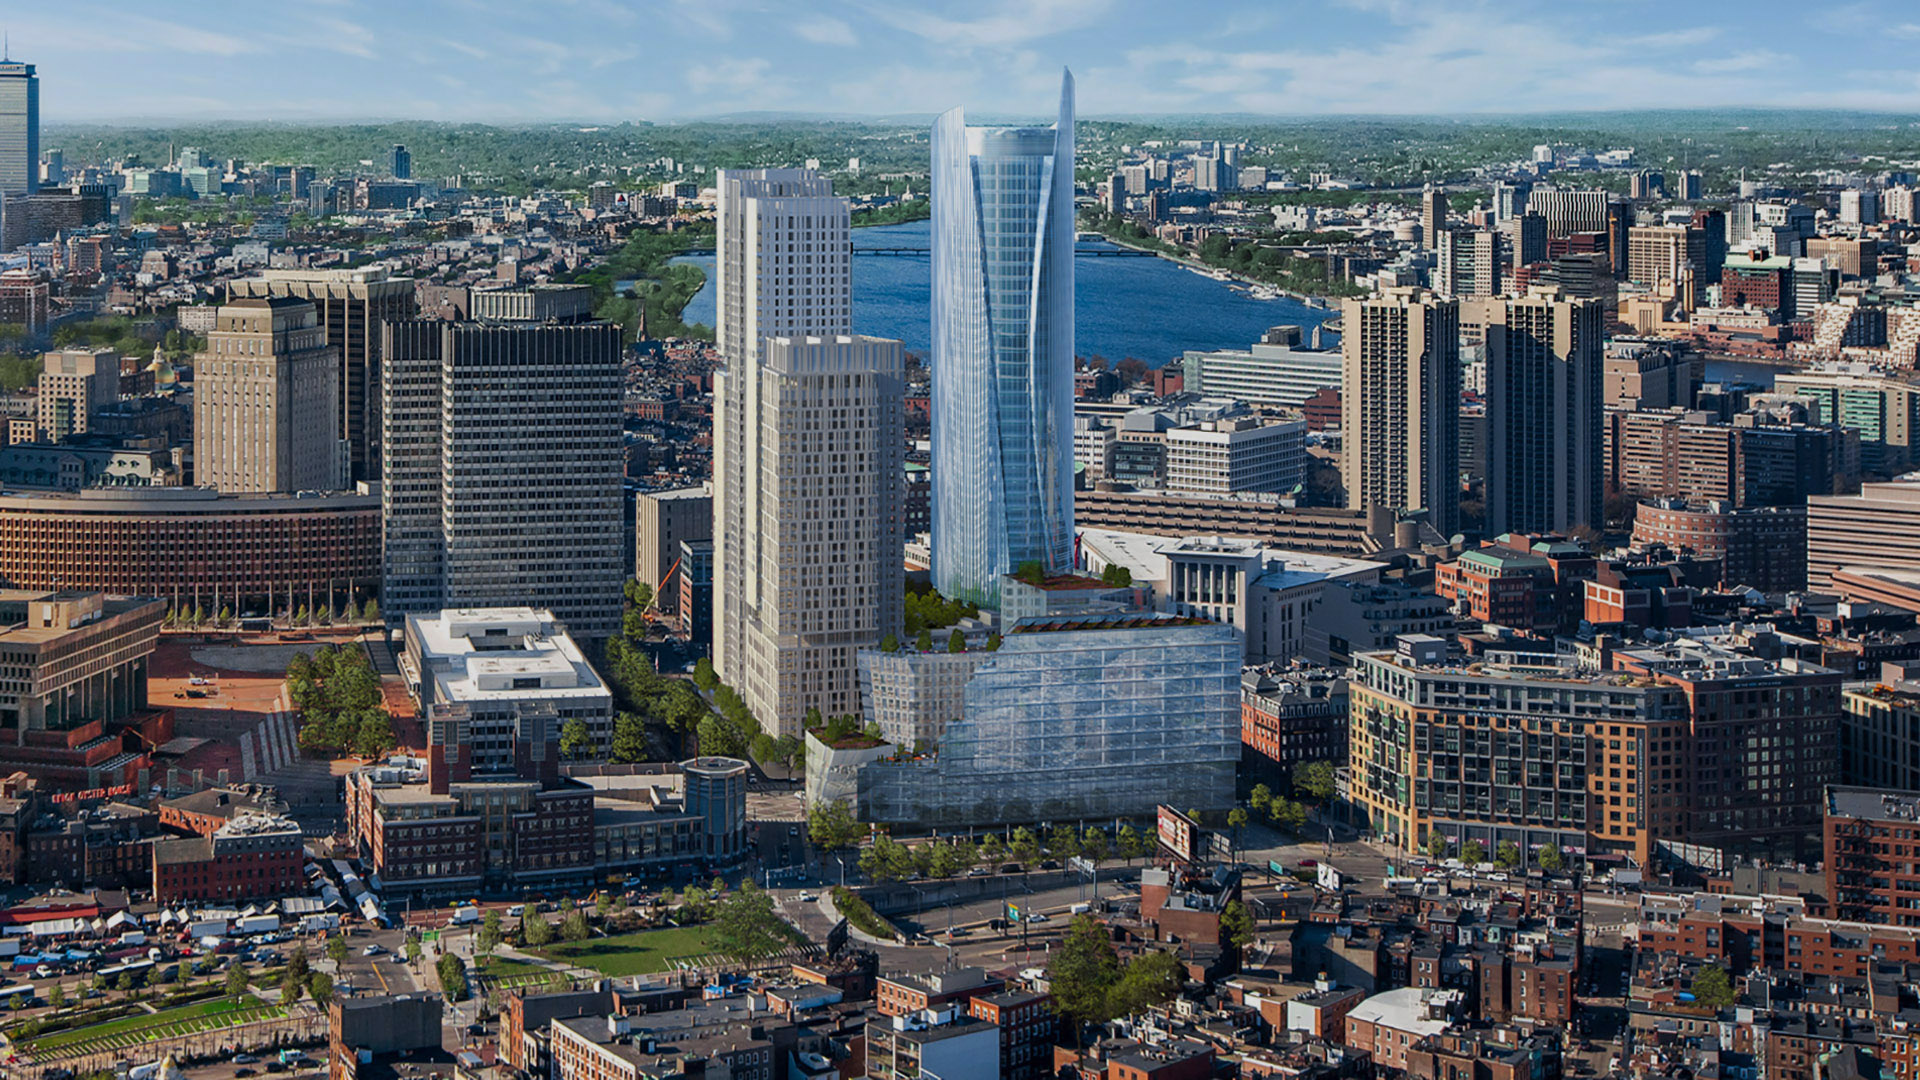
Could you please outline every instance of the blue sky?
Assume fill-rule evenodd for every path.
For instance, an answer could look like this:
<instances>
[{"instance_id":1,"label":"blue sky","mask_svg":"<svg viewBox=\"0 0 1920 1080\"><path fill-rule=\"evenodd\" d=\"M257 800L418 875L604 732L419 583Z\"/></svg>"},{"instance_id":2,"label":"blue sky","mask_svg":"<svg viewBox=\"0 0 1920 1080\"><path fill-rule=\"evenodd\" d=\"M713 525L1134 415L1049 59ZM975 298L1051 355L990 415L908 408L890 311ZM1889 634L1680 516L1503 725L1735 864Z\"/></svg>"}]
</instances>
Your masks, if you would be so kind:
<instances>
[{"instance_id":1,"label":"blue sky","mask_svg":"<svg viewBox=\"0 0 1920 1080\"><path fill-rule=\"evenodd\" d=\"M1230 112L1277 114L1510 112L1751 104L1920 111L1920 6L1889 0L1820 5L1782 0L1548 0L1544 3L1431 0L606 0L247 0L196 0L170 5L71 0L14 4L2 15L15 58L39 64L45 122L144 119L672 120L751 110L879 114L930 113L961 103L973 113L1044 114L1056 98L1060 65L1075 69L1081 115Z\"/></svg>"}]
</instances>

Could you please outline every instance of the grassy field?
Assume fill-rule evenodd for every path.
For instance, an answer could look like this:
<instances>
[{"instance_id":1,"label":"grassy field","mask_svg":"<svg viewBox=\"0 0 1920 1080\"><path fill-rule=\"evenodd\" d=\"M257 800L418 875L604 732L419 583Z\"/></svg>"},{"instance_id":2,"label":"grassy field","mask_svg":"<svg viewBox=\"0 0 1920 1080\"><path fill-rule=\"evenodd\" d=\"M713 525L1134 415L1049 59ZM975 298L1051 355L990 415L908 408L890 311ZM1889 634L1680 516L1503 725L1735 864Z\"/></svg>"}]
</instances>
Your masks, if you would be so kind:
<instances>
[{"instance_id":1,"label":"grassy field","mask_svg":"<svg viewBox=\"0 0 1920 1080\"><path fill-rule=\"evenodd\" d=\"M649 930L625 935L552 945L536 952L550 959L592 969L611 976L653 973L670 969L674 961L702 956L714 951L708 928L703 926Z\"/></svg>"},{"instance_id":2,"label":"grassy field","mask_svg":"<svg viewBox=\"0 0 1920 1080\"><path fill-rule=\"evenodd\" d=\"M20 1048L39 1056L74 1055L134 1046L151 1041L281 1016L285 1009L249 996L241 998L222 998L147 1015L140 1015L55 1033L21 1043Z\"/></svg>"},{"instance_id":3,"label":"grassy field","mask_svg":"<svg viewBox=\"0 0 1920 1080\"><path fill-rule=\"evenodd\" d=\"M525 961L495 957L484 960L478 967L478 974L498 989L505 990L565 981L564 973Z\"/></svg>"}]
</instances>

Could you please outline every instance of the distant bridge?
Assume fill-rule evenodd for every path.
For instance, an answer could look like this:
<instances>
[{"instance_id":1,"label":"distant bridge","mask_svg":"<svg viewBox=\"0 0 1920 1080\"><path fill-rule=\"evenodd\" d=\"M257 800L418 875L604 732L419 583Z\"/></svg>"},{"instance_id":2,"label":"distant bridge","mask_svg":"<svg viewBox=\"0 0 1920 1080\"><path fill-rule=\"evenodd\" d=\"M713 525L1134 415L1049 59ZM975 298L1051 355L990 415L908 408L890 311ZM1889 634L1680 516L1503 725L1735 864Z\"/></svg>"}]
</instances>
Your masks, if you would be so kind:
<instances>
[{"instance_id":1,"label":"distant bridge","mask_svg":"<svg viewBox=\"0 0 1920 1080\"><path fill-rule=\"evenodd\" d=\"M930 256L930 249L926 247L854 247L851 253L856 256L923 257ZM1121 247L1095 248L1091 247L1075 247L1075 256L1157 258L1153 252ZM715 256L715 249L710 247L691 249L681 252L681 256Z\"/></svg>"}]
</instances>

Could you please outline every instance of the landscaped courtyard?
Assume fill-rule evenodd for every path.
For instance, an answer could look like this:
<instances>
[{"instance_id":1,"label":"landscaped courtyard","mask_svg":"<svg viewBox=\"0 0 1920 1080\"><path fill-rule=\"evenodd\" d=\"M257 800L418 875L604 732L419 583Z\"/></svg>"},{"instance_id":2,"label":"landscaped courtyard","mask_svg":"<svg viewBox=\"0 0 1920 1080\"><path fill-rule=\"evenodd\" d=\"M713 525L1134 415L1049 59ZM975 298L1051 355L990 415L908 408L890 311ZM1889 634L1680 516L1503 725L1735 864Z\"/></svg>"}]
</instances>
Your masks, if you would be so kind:
<instances>
[{"instance_id":1,"label":"landscaped courtyard","mask_svg":"<svg viewBox=\"0 0 1920 1080\"><path fill-rule=\"evenodd\" d=\"M578 942L558 943L529 951L553 960L595 970L610 976L646 974L672 969L675 961L698 958L716 952L710 929L707 925L649 930L603 938L592 938Z\"/></svg>"}]
</instances>

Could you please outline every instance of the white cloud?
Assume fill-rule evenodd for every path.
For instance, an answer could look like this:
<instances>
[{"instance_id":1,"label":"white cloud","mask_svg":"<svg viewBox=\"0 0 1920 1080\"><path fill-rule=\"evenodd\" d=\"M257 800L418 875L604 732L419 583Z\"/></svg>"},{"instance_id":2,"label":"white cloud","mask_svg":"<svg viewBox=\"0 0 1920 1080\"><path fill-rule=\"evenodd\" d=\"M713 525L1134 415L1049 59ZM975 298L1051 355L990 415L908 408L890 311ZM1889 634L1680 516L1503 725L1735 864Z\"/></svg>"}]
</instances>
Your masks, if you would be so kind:
<instances>
[{"instance_id":1,"label":"white cloud","mask_svg":"<svg viewBox=\"0 0 1920 1080\"><path fill-rule=\"evenodd\" d=\"M1106 18L1114 7L1112 0L1014 0L994 5L998 9L984 15L972 14L977 8L966 8L971 17L953 18L905 5L874 5L868 9L873 16L894 27L949 48L974 49L1012 48L1071 30L1080 30Z\"/></svg>"},{"instance_id":2,"label":"white cloud","mask_svg":"<svg viewBox=\"0 0 1920 1080\"><path fill-rule=\"evenodd\" d=\"M1755 71L1791 64L1793 59L1783 54L1763 49L1745 51L1728 56L1698 60L1692 66L1697 71L1710 74Z\"/></svg>"},{"instance_id":3,"label":"white cloud","mask_svg":"<svg viewBox=\"0 0 1920 1080\"><path fill-rule=\"evenodd\" d=\"M826 16L815 16L794 24L792 28L795 34L807 41L820 45L854 46L858 44L858 40L851 26L842 20Z\"/></svg>"}]
</instances>

